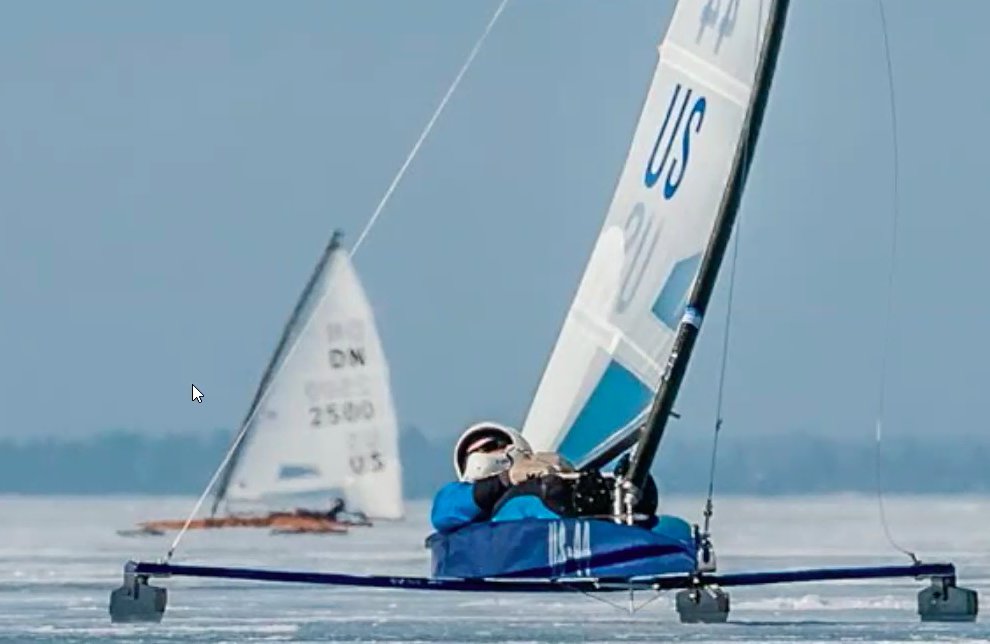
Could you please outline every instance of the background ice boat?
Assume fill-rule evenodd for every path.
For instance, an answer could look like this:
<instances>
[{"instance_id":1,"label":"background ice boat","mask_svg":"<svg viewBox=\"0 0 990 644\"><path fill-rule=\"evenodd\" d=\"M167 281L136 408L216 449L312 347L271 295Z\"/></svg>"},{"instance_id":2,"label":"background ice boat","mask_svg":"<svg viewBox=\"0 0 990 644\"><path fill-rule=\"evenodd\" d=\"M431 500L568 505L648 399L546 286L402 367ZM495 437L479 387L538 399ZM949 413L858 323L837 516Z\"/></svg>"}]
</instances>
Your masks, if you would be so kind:
<instances>
[{"instance_id":1,"label":"background ice boat","mask_svg":"<svg viewBox=\"0 0 990 644\"><path fill-rule=\"evenodd\" d=\"M350 526L370 526L372 519L398 520L404 515L397 423L392 400L388 368L374 321L373 312L341 240L341 234L336 231L313 272L286 325L249 408L232 453L218 480L210 517L190 520L163 520L143 522L134 530L120 532L125 535L186 529L267 528L278 534L344 534ZM345 501L345 510L332 517L326 515L332 495ZM228 511L217 515L222 504Z\"/></svg>"}]
</instances>

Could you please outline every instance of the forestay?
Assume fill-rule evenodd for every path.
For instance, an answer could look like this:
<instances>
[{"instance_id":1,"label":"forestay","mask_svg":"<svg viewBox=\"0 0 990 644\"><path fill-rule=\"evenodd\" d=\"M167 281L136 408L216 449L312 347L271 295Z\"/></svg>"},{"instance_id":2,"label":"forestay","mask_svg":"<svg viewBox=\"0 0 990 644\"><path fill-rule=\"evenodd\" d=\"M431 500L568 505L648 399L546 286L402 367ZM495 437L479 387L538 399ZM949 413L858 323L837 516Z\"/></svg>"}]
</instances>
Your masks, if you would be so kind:
<instances>
[{"instance_id":1,"label":"forestay","mask_svg":"<svg viewBox=\"0 0 990 644\"><path fill-rule=\"evenodd\" d=\"M286 356L276 378L271 382L245 438L231 472L225 494L228 501L262 501L274 497L327 490L342 490L350 511L364 511L370 518L401 519L403 510L397 424L391 395L388 368L374 321L372 310L345 249L338 246L332 251L318 285L309 298L315 303L302 330L294 351Z\"/></svg>"},{"instance_id":2,"label":"forestay","mask_svg":"<svg viewBox=\"0 0 990 644\"><path fill-rule=\"evenodd\" d=\"M555 450L580 465L603 446L636 429L644 419L668 358L728 183L754 87L756 65L771 13L763 0L679 0L659 51L660 57L613 200L526 419L522 433L536 449Z\"/></svg>"}]
</instances>

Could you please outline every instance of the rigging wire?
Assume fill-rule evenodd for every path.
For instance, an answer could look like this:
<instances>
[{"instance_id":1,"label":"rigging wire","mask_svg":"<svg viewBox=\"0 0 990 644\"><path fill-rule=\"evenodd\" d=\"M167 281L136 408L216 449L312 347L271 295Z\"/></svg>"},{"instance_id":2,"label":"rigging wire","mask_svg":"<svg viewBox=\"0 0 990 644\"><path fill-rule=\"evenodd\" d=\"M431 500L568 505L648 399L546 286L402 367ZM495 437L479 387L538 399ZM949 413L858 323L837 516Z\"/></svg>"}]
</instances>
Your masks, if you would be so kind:
<instances>
[{"instance_id":1,"label":"rigging wire","mask_svg":"<svg viewBox=\"0 0 990 644\"><path fill-rule=\"evenodd\" d=\"M900 545L894 537L887 520L883 496L882 461L881 451L883 419L885 410L887 369L890 329L892 321L894 283L896 272L897 245L900 213L899 186L899 154L896 97L887 23L883 0L877 0L883 37L890 109L893 165L892 180L892 212L890 254L887 281L885 315L884 319L875 440L875 461L877 488L877 499L881 524L888 543L896 550L909 557L915 564L919 563L916 554ZM725 377L730 335L730 325L739 241L742 219L736 225L732 264L730 270L730 281L717 397L715 427L711 455L707 496L704 511L704 528L701 534L704 538L708 538L712 514L717 451L723 420L723 401Z\"/></svg>"},{"instance_id":2,"label":"rigging wire","mask_svg":"<svg viewBox=\"0 0 990 644\"><path fill-rule=\"evenodd\" d=\"M463 64L381 199L352 248L351 253L352 258L377 221L385 206L441 114L483 45L506 6L509 0L501 0L482 33L475 43ZM266 389L255 409L243 423L227 453L194 506L183 526L174 539L169 548L164 559L165 564L170 561L183 537L222 473L228 465L244 438L250 425L268 394ZM274 381L288 362L313 318L312 314L306 321L296 338L285 354L285 358L269 382ZM317 301L314 313L325 302L326 293Z\"/></svg>"},{"instance_id":3,"label":"rigging wire","mask_svg":"<svg viewBox=\"0 0 990 644\"><path fill-rule=\"evenodd\" d=\"M714 509L713 504L717 457L720 433L723 423L723 405L731 326L731 316L733 304L735 283L742 225L742 213L738 213L734 228L733 253L730 268L730 276L719 377L718 381L715 420L711 453L706 501L703 511L703 528L700 534L707 552L710 547L710 525ZM761 41L757 37L754 47L754 79L755 83L760 57ZM743 164L751 163L751 150L743 148ZM757 24L762 24L763 5L761 1Z\"/></svg>"},{"instance_id":4,"label":"rigging wire","mask_svg":"<svg viewBox=\"0 0 990 644\"><path fill-rule=\"evenodd\" d=\"M723 422L723 407L724 391L731 326L731 316L734 294L735 282L741 232L741 217L737 223L733 245L733 255L730 270L730 276L722 351L722 356L718 384L714 433L711 453L707 496L704 511L704 521L702 534L706 539L709 534L710 523L713 512L713 502L716 467L716 460L720 433Z\"/></svg>"},{"instance_id":5,"label":"rigging wire","mask_svg":"<svg viewBox=\"0 0 990 644\"><path fill-rule=\"evenodd\" d=\"M886 301L882 332L882 345L877 408L875 442L875 464L877 488L877 500L881 524L888 543L896 550L907 556L916 564L920 563L915 553L901 546L892 535L886 514L883 496L882 461L881 448L883 420L886 401L886 386L890 328L892 324L893 297L896 267L898 233L900 213L899 186L899 155L896 98L887 24L883 0L877 0L883 39L888 87L893 161L892 178L892 209L888 272L886 283Z\"/></svg>"}]
</instances>

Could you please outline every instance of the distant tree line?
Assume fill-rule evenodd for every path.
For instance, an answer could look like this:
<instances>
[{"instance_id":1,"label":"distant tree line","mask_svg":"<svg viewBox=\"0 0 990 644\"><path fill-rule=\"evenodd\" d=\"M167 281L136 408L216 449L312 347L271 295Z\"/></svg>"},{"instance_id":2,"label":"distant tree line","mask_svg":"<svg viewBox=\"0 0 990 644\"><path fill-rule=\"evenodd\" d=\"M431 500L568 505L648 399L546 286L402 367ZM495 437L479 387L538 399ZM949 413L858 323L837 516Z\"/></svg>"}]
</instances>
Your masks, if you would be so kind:
<instances>
[{"instance_id":1,"label":"distant tree line","mask_svg":"<svg viewBox=\"0 0 990 644\"><path fill-rule=\"evenodd\" d=\"M221 430L195 435L148 436L133 432L113 431L78 439L47 438L0 441L0 493L43 494L196 494L202 491L230 444L231 433ZM738 432L725 437L718 451L717 488L721 494L777 495L846 492L873 492L876 488L876 454L873 442L798 433L747 437ZM885 490L892 493L990 493L990 436L952 438L898 438L884 442L881 455ZM405 427L400 438L406 498L426 498L453 475L449 453L455 437L430 440L414 427ZM654 469L664 493L698 494L705 491L709 475L710 437L685 437L674 434L665 439Z\"/></svg>"},{"instance_id":2,"label":"distant tree line","mask_svg":"<svg viewBox=\"0 0 990 644\"><path fill-rule=\"evenodd\" d=\"M723 493L755 495L816 494L846 492L874 493L877 489L878 452L875 441L799 433L753 436L737 432L721 437L717 455L716 486ZM919 494L990 493L990 470L986 466L990 453L990 436L955 436L899 437L884 438L878 453L883 487L885 492ZM675 436L664 444L654 469L667 493L703 493L707 488L710 467L711 435L687 440Z\"/></svg>"}]
</instances>

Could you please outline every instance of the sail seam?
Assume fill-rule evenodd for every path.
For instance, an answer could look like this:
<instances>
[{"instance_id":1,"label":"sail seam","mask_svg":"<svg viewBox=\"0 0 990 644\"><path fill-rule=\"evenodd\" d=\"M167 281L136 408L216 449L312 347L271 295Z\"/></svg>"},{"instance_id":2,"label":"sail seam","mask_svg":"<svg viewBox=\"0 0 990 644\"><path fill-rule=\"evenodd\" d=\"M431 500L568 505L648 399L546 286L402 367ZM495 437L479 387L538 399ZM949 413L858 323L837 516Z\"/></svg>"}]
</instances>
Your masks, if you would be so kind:
<instances>
[{"instance_id":1,"label":"sail seam","mask_svg":"<svg viewBox=\"0 0 990 644\"><path fill-rule=\"evenodd\" d=\"M704 59L693 54L673 43L661 45L662 62L661 69L665 66L680 72L706 85L711 89L738 105L745 108L748 104L748 97L752 90L752 86L741 82Z\"/></svg>"}]
</instances>

